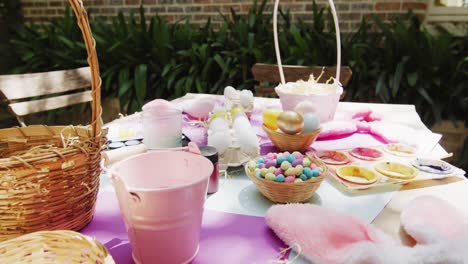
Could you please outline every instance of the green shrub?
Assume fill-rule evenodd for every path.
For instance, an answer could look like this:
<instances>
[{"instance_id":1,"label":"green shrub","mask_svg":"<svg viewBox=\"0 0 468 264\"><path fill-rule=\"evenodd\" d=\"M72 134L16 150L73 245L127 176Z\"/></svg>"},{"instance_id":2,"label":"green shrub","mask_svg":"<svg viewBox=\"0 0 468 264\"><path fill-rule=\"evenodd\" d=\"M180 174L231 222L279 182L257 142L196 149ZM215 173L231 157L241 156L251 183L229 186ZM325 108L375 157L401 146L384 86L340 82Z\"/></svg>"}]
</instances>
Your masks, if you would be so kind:
<instances>
[{"instance_id":1,"label":"green shrub","mask_svg":"<svg viewBox=\"0 0 468 264\"><path fill-rule=\"evenodd\" d=\"M146 18L142 7L139 18L120 14L110 21L92 20L93 31L97 44L103 82L103 97L120 97L123 112L130 113L139 110L146 101L156 98L176 98L189 92L210 93L221 93L225 86L231 85L241 89L253 89L254 82L250 69L255 62L275 63L271 15L264 13L266 0L260 3L254 2L252 9L244 16L232 11L229 17L225 16L222 25L215 30L209 19L203 26L194 26L186 19L173 23L168 23L158 16ZM432 35L422 26L416 16L410 13L389 23L383 23L377 16L368 21L364 20L356 33L343 35L342 47L343 53L342 57L343 65L349 65L353 71L353 77L347 88L346 100L353 101L414 104L428 126L442 118L465 119L468 114L468 91L465 87L468 79L468 36L456 37L447 32ZM71 68L86 65L86 54L78 28L69 9L64 17L50 24L26 26L19 30L7 47L18 63L10 72L32 72ZM334 65L336 59L334 31L330 12L314 4L313 11L314 24L310 25L302 21L293 22L288 11L281 11L280 39L283 62L288 64L309 65Z\"/></svg>"}]
</instances>

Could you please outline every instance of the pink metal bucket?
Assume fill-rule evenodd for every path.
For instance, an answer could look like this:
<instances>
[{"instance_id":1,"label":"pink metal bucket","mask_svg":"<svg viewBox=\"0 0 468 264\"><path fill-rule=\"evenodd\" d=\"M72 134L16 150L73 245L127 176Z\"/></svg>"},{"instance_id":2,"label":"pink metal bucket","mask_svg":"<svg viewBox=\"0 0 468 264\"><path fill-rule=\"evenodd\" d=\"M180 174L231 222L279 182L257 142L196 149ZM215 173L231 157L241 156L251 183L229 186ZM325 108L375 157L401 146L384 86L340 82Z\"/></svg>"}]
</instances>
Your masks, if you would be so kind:
<instances>
[{"instance_id":1,"label":"pink metal bucket","mask_svg":"<svg viewBox=\"0 0 468 264\"><path fill-rule=\"evenodd\" d=\"M188 151L156 151L138 155L120 162L111 169L111 179L117 193L119 204L126 226L133 252L133 258L136 263L141 264L159 263L172 264L188 263L194 259L198 251L203 209L209 178L213 170L213 165L209 160L200 155L199 149L191 145Z\"/></svg>"}]
</instances>

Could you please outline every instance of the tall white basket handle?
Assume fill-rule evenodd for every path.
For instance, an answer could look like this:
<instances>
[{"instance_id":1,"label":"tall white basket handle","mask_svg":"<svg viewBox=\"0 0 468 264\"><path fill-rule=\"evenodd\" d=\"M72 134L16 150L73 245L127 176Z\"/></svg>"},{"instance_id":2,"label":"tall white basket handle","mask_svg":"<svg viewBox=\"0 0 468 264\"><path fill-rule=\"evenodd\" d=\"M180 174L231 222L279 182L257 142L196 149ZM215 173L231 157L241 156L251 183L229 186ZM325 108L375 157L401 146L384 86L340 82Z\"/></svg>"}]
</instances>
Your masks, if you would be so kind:
<instances>
[{"instance_id":1,"label":"tall white basket handle","mask_svg":"<svg viewBox=\"0 0 468 264\"><path fill-rule=\"evenodd\" d=\"M285 80L282 64L280 51L278 37L278 24L277 26L278 14L279 0L275 0L274 10L273 15L273 25L274 41L277 60L278 67L281 80L281 84L286 84ZM339 82L340 78L341 64L341 43L340 32L337 15L335 7L333 0L328 0L331 8L335 26L337 45L337 65L335 82Z\"/></svg>"}]
</instances>

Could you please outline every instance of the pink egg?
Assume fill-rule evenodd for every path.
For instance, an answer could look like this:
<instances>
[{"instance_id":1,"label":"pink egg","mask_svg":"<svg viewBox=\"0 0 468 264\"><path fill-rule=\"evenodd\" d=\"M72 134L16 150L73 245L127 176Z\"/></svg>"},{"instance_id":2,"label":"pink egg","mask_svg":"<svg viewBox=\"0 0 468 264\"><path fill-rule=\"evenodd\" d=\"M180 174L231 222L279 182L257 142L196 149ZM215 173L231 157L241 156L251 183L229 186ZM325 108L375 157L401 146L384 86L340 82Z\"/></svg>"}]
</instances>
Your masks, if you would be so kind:
<instances>
[{"instance_id":1,"label":"pink egg","mask_svg":"<svg viewBox=\"0 0 468 264\"><path fill-rule=\"evenodd\" d=\"M274 173L275 175L284 174L284 172L281 168L277 168Z\"/></svg>"},{"instance_id":2,"label":"pink egg","mask_svg":"<svg viewBox=\"0 0 468 264\"><path fill-rule=\"evenodd\" d=\"M286 177L285 182L288 183L293 183L295 181L295 177L291 176L287 176L289 177Z\"/></svg>"},{"instance_id":3,"label":"pink egg","mask_svg":"<svg viewBox=\"0 0 468 264\"><path fill-rule=\"evenodd\" d=\"M298 165L303 165L303 159L302 158L300 159L295 159L292 164L293 167L296 167Z\"/></svg>"},{"instance_id":4,"label":"pink egg","mask_svg":"<svg viewBox=\"0 0 468 264\"><path fill-rule=\"evenodd\" d=\"M265 156L269 159L274 159L275 158L273 153L269 153Z\"/></svg>"},{"instance_id":5,"label":"pink egg","mask_svg":"<svg viewBox=\"0 0 468 264\"><path fill-rule=\"evenodd\" d=\"M317 168L317 165L314 163L313 162L310 166L311 169L313 169Z\"/></svg>"},{"instance_id":6,"label":"pink egg","mask_svg":"<svg viewBox=\"0 0 468 264\"><path fill-rule=\"evenodd\" d=\"M290 152L287 151L283 153L283 156L286 157L291 154L290 153Z\"/></svg>"},{"instance_id":7,"label":"pink egg","mask_svg":"<svg viewBox=\"0 0 468 264\"><path fill-rule=\"evenodd\" d=\"M263 169L261 168L265 168L265 164L264 163L260 163L259 165L258 163L258 168Z\"/></svg>"},{"instance_id":8,"label":"pink egg","mask_svg":"<svg viewBox=\"0 0 468 264\"><path fill-rule=\"evenodd\" d=\"M265 162L265 166L269 168L270 167L274 167L278 164L277 163L276 159L270 159L272 160L268 160Z\"/></svg>"}]
</instances>

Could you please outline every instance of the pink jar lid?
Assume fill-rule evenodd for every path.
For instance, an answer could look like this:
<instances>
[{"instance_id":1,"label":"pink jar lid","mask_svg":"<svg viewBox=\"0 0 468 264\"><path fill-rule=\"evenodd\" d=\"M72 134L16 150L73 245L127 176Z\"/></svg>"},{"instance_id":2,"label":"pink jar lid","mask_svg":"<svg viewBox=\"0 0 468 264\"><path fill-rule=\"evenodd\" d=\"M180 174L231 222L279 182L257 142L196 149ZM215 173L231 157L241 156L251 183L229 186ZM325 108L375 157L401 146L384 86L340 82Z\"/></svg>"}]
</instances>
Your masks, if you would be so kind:
<instances>
[{"instance_id":1,"label":"pink jar lid","mask_svg":"<svg viewBox=\"0 0 468 264\"><path fill-rule=\"evenodd\" d=\"M157 99L150 102L149 102L142 107L143 112L157 111L160 113L167 113L182 112L170 102L162 99Z\"/></svg>"}]
</instances>

